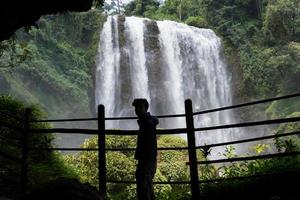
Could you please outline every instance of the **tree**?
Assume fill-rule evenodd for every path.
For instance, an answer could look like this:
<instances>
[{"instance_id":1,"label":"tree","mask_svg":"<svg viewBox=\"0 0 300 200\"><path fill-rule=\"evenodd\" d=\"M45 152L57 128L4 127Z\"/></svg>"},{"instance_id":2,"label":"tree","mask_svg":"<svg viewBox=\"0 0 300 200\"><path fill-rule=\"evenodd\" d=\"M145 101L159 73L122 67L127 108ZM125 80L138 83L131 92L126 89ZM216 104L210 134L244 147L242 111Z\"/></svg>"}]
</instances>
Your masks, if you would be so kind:
<instances>
[{"instance_id":1,"label":"tree","mask_svg":"<svg viewBox=\"0 0 300 200\"><path fill-rule=\"evenodd\" d=\"M124 3L120 0L110 0L109 2L105 1L104 4L103 8L107 13L111 15L118 14L120 15L121 14L124 12L124 7L125 7Z\"/></svg>"},{"instance_id":2,"label":"tree","mask_svg":"<svg viewBox=\"0 0 300 200\"><path fill-rule=\"evenodd\" d=\"M27 45L26 43L18 44L16 41L15 36L12 36L9 40L1 41L0 44L0 69L3 68L12 68L18 65L24 61L29 57L29 50L27 49Z\"/></svg>"},{"instance_id":3,"label":"tree","mask_svg":"<svg viewBox=\"0 0 300 200\"><path fill-rule=\"evenodd\" d=\"M156 0L135 0L129 3L125 6L125 14L128 15L142 16L145 17L145 13L149 10L151 10L155 12L158 8L159 6L159 2Z\"/></svg>"},{"instance_id":4,"label":"tree","mask_svg":"<svg viewBox=\"0 0 300 200\"><path fill-rule=\"evenodd\" d=\"M299 0L270 0L267 6L264 21L264 32L266 36L272 40L284 40L286 41L291 39L299 33L300 21L300 4Z\"/></svg>"}]
</instances>

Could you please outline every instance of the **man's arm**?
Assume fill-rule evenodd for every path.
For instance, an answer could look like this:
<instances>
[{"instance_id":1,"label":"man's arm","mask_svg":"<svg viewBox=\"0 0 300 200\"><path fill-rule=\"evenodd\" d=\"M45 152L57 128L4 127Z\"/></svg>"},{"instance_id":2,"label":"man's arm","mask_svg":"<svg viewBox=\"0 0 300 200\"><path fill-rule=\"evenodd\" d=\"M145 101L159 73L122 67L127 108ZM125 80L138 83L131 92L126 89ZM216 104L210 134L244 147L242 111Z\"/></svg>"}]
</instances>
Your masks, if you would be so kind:
<instances>
[{"instance_id":1,"label":"man's arm","mask_svg":"<svg viewBox=\"0 0 300 200\"><path fill-rule=\"evenodd\" d=\"M156 149L157 151L156 144L156 124L150 123L145 127L144 138L144 144L145 146L143 147L144 151L144 154L146 159L151 159L146 157L150 156L156 156Z\"/></svg>"}]
</instances>

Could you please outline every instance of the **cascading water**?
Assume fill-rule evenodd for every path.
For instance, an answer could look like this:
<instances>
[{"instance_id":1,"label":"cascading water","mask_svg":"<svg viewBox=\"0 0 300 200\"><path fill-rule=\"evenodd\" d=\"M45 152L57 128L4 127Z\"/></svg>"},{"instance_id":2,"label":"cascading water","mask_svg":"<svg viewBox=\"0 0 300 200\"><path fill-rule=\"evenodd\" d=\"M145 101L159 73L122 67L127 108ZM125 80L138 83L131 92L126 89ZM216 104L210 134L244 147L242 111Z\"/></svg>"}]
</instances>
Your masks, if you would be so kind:
<instances>
[{"instance_id":1,"label":"cascading water","mask_svg":"<svg viewBox=\"0 0 300 200\"><path fill-rule=\"evenodd\" d=\"M227 67L221 52L221 41L211 29L201 29L170 21L156 21L133 17L112 16L107 19L100 36L99 53L97 60L96 79L96 104L105 104L107 116L133 116L134 112L131 104L134 98L147 98L150 104L150 112L155 115L168 114L179 114L184 113L184 100L190 98L193 102L194 110L197 111L231 105L231 99L230 76L227 71ZM231 111L226 111L210 114L195 116L195 127L201 127L225 124L235 121ZM228 141L232 137L233 131L228 129L197 133L197 145ZM185 118L160 119L160 128L174 128L185 127ZM111 122L106 126L110 128L137 129L136 121L127 121L125 122Z\"/></svg>"}]
</instances>

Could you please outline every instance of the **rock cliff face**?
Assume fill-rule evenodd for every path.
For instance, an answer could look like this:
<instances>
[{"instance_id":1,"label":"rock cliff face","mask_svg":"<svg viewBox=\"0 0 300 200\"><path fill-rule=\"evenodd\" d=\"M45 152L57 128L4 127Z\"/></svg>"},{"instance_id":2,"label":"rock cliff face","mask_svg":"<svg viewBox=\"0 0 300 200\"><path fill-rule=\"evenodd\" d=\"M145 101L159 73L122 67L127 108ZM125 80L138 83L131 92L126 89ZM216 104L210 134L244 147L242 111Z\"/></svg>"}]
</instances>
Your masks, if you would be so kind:
<instances>
[{"instance_id":1,"label":"rock cliff face","mask_svg":"<svg viewBox=\"0 0 300 200\"><path fill-rule=\"evenodd\" d=\"M159 31L156 21L148 20L135 24L135 21L126 21L124 16L118 16L116 21L112 21L112 23L118 23L118 29L116 34L120 34L118 39L120 46L114 48L119 48L120 54L119 78L119 83L131 83L129 84L121 84L119 89L117 85L117 94L116 99L120 99L120 102L115 110L120 110L129 105L132 100L132 95L137 89L133 86L140 83L135 83L136 79L133 78L133 65L144 65L148 71L146 76L151 80L156 80L155 82L149 81L149 87L154 89L149 91L149 95L152 96L152 104L153 112L157 113L163 109L168 107L169 103L163 101L167 100L165 92L166 88L163 82L166 78L165 70L161 67L164 61L161 57L162 53L160 48ZM143 27L138 35L134 35L129 31L134 31L142 25ZM142 58L140 57L141 51L145 51L145 54ZM135 47L134 42L139 45ZM160 87L155 87L155 85L160 85ZM143 39L139 41L138 39ZM141 37L143 38L136 38Z\"/></svg>"},{"instance_id":2,"label":"rock cliff face","mask_svg":"<svg viewBox=\"0 0 300 200\"><path fill-rule=\"evenodd\" d=\"M147 49L147 52L145 56L146 60L146 67L148 72L148 76L149 80L157 80L155 81L148 81L149 88L153 88L149 91L151 98L151 107L153 108L152 112L157 113L163 110L167 111L165 112L171 111L170 104L169 100L166 95L166 91L168 90L167 86L164 82L167 78L168 75L166 70L161 66L166 66L167 64L161 55L163 54L161 47L160 40L160 32L156 21L146 20L144 23L144 41L145 49ZM158 85L161 87L156 87Z\"/></svg>"},{"instance_id":3,"label":"rock cliff face","mask_svg":"<svg viewBox=\"0 0 300 200\"><path fill-rule=\"evenodd\" d=\"M12 1L6 0L5 1L1 1L0 6L0 41L10 38L13 33L18 29L22 27L27 27L33 25L42 15L51 14L55 14L59 12L72 11L86 11L90 9L94 0L45 0L47 1L39 0L26 0L28 1L20 0L16 0Z\"/></svg>"},{"instance_id":4,"label":"rock cliff face","mask_svg":"<svg viewBox=\"0 0 300 200\"><path fill-rule=\"evenodd\" d=\"M119 16L117 21L112 21L113 25L117 24L114 34L116 37L119 33L119 37L117 38L119 45L119 47L117 43L114 46L115 50L119 48L120 53L120 57L116 60L118 61L119 59L120 65L118 77L116 81L120 80L120 82L129 83L131 82L130 75L130 57L132 52L128 49L126 47L130 41L126 40L128 36L126 33L125 21L125 17L123 16ZM132 93L132 89L131 84L121 84L121 86L118 91L119 95L114 98L119 99L120 99L120 103L116 105L118 108L122 108L127 102L130 102L130 94ZM116 69L118 64L116 61ZM120 91L124 91L124 93L121 93Z\"/></svg>"}]
</instances>

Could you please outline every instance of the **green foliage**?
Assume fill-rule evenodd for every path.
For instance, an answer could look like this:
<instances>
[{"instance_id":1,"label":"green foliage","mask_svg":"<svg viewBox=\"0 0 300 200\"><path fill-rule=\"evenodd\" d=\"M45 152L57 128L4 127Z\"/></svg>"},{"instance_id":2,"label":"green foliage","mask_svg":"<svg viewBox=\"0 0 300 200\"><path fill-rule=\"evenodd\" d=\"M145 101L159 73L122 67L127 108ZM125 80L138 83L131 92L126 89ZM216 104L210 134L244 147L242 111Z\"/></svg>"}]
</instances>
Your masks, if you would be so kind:
<instances>
[{"instance_id":1,"label":"green foliage","mask_svg":"<svg viewBox=\"0 0 300 200\"><path fill-rule=\"evenodd\" d=\"M110 15L122 14L124 11L125 4L122 1L118 0L111 0L110 2L106 1L104 3L103 9Z\"/></svg>"},{"instance_id":2,"label":"green foliage","mask_svg":"<svg viewBox=\"0 0 300 200\"><path fill-rule=\"evenodd\" d=\"M8 40L2 41L0 43L0 68L10 68L14 67L19 64L23 62L27 57L29 53L26 47L26 44L16 44L15 37L14 35L13 37Z\"/></svg>"},{"instance_id":3,"label":"green foliage","mask_svg":"<svg viewBox=\"0 0 300 200\"><path fill-rule=\"evenodd\" d=\"M266 111L267 116L270 118L276 119L277 118L282 118L288 116L296 111L300 112L299 111L299 108L300 104L299 100L296 98L295 99L291 99L280 101L273 102L268 108Z\"/></svg>"},{"instance_id":4,"label":"green foliage","mask_svg":"<svg viewBox=\"0 0 300 200\"><path fill-rule=\"evenodd\" d=\"M251 49L249 46L240 51L241 61L243 64L243 79L246 84L246 88L248 92L252 92L252 96L258 95L256 96L263 95L272 96L278 92L278 84L279 84L278 80L280 76L279 72L276 70L275 66L271 65L267 67L265 65L268 61L273 54L274 56L274 49L268 48L270 49L261 49L255 48ZM273 92L270 95L269 92Z\"/></svg>"},{"instance_id":5,"label":"green foliage","mask_svg":"<svg viewBox=\"0 0 300 200\"><path fill-rule=\"evenodd\" d=\"M241 68L241 72L242 79L237 79L241 82L235 84L243 89L241 91L247 99L269 97L285 93L292 93L298 90L297 85L299 85L299 59L298 54L299 50L297 41L299 40L299 13L300 6L299 1L290 0L286 1L276 0L266 1L256 0L238 1L240 0L228 1L203 0L200 2L203 12L197 16L203 17L213 29L223 38L225 46L225 53L229 56L236 56L236 58L228 58L229 61L233 60L232 65L238 65L234 68ZM291 104L291 108L297 106ZM232 52L237 50L237 54Z\"/></svg>"},{"instance_id":6,"label":"green foliage","mask_svg":"<svg viewBox=\"0 0 300 200\"><path fill-rule=\"evenodd\" d=\"M29 103L37 103L41 104L42 109L49 113L51 117L70 117L90 115L89 106L89 91L92 86L92 75L94 64L94 57L97 52L100 29L105 19L101 14L99 10L93 10L85 13L67 13L63 15L44 16L37 23L37 27L31 27L30 31L21 30L17 32L15 38L6 43L1 43L1 56L0 61L2 66L14 66L14 68L5 69L0 71L0 78L5 80L9 86L6 90L2 90L2 84L0 93L5 92L11 94L15 97ZM70 177L74 177L75 175L72 170L67 167L61 158L60 154L52 153L45 151L30 151L29 166L30 187L34 188L38 185L61 176ZM7 111L13 115L17 116L22 120L24 117L24 106L10 97L1 97L1 111ZM52 147L52 142L54 138L52 135L39 135L35 134L30 136L30 146L33 147L43 148ZM9 131L5 129L1 129L1 133L11 141L15 143L19 143L22 136L18 133ZM4 143L2 147L2 140L1 147L5 148L5 152L20 156L19 150ZM0 116L1 118L14 125L22 127L23 125L9 118ZM44 115L38 113L41 109L34 109L34 119L42 119ZM20 167L12 163L5 162L15 171L19 171ZM48 128L49 124L39 124L34 128ZM7 177L15 177L12 174Z\"/></svg>"},{"instance_id":7,"label":"green foliage","mask_svg":"<svg viewBox=\"0 0 300 200\"><path fill-rule=\"evenodd\" d=\"M220 168L222 172L222 176L227 178L231 177L246 176L258 174L263 174L281 172L285 172L291 170L295 170L299 169L299 164L300 160L299 157L295 157L291 158L287 157L288 158L281 158L263 159L251 161L247 161L237 162L229 165L225 165ZM249 149L253 151L254 155L262 155L270 151L271 149L270 145L266 144L257 144ZM241 157L235 153L235 148L232 146L228 146L225 151L223 155L227 158Z\"/></svg>"},{"instance_id":8,"label":"green foliage","mask_svg":"<svg viewBox=\"0 0 300 200\"><path fill-rule=\"evenodd\" d=\"M5 122L12 125L17 128L23 128L24 126L25 109L26 109L25 105L19 101L16 100L9 96L5 96L1 95L0 98L0 121ZM50 147L53 140L54 139L52 135L48 135L40 136L35 134L30 136L29 146L34 147L46 147L44 148ZM8 129L3 127L1 130L1 136L5 137L10 141L21 145L22 137L22 133ZM32 111L32 120L40 119L45 117L45 115L38 106L28 106ZM44 160L42 159L47 159L48 153L46 152L40 152L36 154L36 152L31 152L31 158L35 161ZM40 124L33 124L33 128L49 128L50 124L42 123ZM16 148L12 148L15 152ZM7 153L13 153L12 151ZM19 153L16 155L20 155L20 151Z\"/></svg>"},{"instance_id":9,"label":"green foliage","mask_svg":"<svg viewBox=\"0 0 300 200\"><path fill-rule=\"evenodd\" d=\"M210 165L200 166L199 169L200 180L207 180L219 178L227 178L281 172L289 172L299 170L300 157L287 157L278 159L278 158L249 161L236 162L226 165L219 166ZM157 172L154 181L189 181L189 171L186 165L187 157L186 153L179 151L159 151ZM107 163L107 176L109 180L134 180L134 175L136 162L133 158L133 153L125 154L121 152L108 152L106 157ZM98 157L96 152L86 151L78 154L65 156L65 159L73 168L83 182L88 182L95 186L98 186L98 173L97 169ZM209 194L213 191L219 195L225 194L229 191L235 191L242 189L249 192L246 188L250 185L257 184L257 180L253 179L248 179L239 181L229 181L221 182L217 184L204 184L200 186L204 194ZM157 199L188 199L191 194L189 185L155 185L155 191ZM136 185L108 184L109 199L136 199L135 193L136 189ZM123 148L134 147L136 137L121 137L109 136L106 142L108 148ZM187 145L185 141L179 137L169 136L160 136L158 139L158 147L183 147ZM271 150L271 146L266 144L258 144L250 148L252 155L263 155ZM236 154L234 146L228 146L222 156L228 158L241 157ZM83 148L93 148L97 147L97 137L92 137L83 144ZM199 151L198 160L206 159ZM285 127L281 127L277 129L282 131L291 128ZM267 179L260 179L266 182ZM294 114L293 116L297 116L300 114ZM295 129L295 126L290 129Z\"/></svg>"},{"instance_id":10,"label":"green foliage","mask_svg":"<svg viewBox=\"0 0 300 200\"><path fill-rule=\"evenodd\" d=\"M275 42L278 40L282 40L287 41L292 39L296 39L295 36L299 37L300 13L300 2L297 0L270 0L267 5L266 10L264 22L264 26L263 30L268 39Z\"/></svg>"},{"instance_id":11,"label":"green foliage","mask_svg":"<svg viewBox=\"0 0 300 200\"><path fill-rule=\"evenodd\" d=\"M128 15L145 16L145 17L157 20L166 20L181 21L185 21L189 18L187 17L193 16L197 17L199 15L203 16L202 15L203 10L201 6L201 0L168 0L164 1L160 6L158 1L144 1L144 9L143 13L142 11L142 3L143 1L135 0L136 1L132 1L125 6L125 14Z\"/></svg>"},{"instance_id":12,"label":"green foliage","mask_svg":"<svg viewBox=\"0 0 300 200\"><path fill-rule=\"evenodd\" d=\"M186 165L187 157L186 152L167 151L163 152L159 152L158 165L157 172L153 181L173 181L188 180L188 169ZM136 162L133 157L133 152L128 153L118 152L108 152L106 157L107 163L107 178L110 180L135 180L135 176ZM77 173L80 178L83 182L88 182L94 186L98 186L98 173L97 169L98 157L96 152L80 152L79 154L66 156L65 159ZM181 186L162 185L155 185L156 199L185 199L189 194L189 187L185 185ZM110 184L109 183L108 188L109 197L112 199L136 199L136 185ZM106 148L134 148L136 143L136 138L131 136L122 137L120 136L112 136L106 138ZM165 136L158 137L158 146L163 147L175 147L186 146L186 141L185 141L179 137ZM97 147L97 137L93 137L86 140L82 147L87 148L93 148Z\"/></svg>"},{"instance_id":13,"label":"green foliage","mask_svg":"<svg viewBox=\"0 0 300 200\"><path fill-rule=\"evenodd\" d=\"M204 18L199 16L190 16L190 18L189 16L185 22L187 25L194 26L200 28L207 28L208 26L208 24Z\"/></svg>"},{"instance_id":14,"label":"green foliage","mask_svg":"<svg viewBox=\"0 0 300 200\"><path fill-rule=\"evenodd\" d=\"M32 190L39 187L40 185L56 179L59 178L65 177L66 178L75 178L77 179L78 177L75 171L67 165L63 158L61 154L56 152L52 152L54 153L50 153L47 159L48 160L44 159L40 162L34 162L29 165L29 174L28 172L29 180L29 185L31 189Z\"/></svg>"},{"instance_id":15,"label":"green foliage","mask_svg":"<svg viewBox=\"0 0 300 200\"><path fill-rule=\"evenodd\" d=\"M300 149L300 140L299 136L295 135L291 136L289 136L278 138L275 141L276 148L277 148L279 152L284 152L299 151ZM296 122L297 123L292 123L282 124L275 130L275 134L284 134L293 132L298 131L300 130L300 124ZM300 112L295 112L291 114L286 117L298 117L300 116Z\"/></svg>"},{"instance_id":16,"label":"green foliage","mask_svg":"<svg viewBox=\"0 0 300 200\"><path fill-rule=\"evenodd\" d=\"M189 171L188 167L185 163L189 160L185 151L175 151L171 150L169 151L160 151L158 157L158 168L162 175L165 177L166 181L189 181ZM179 137L173 136L162 136L158 138L158 147L186 147L187 145L186 141ZM169 198L161 198L164 199L186 199L190 193L190 189L188 185L171 185L170 193L168 194Z\"/></svg>"},{"instance_id":17,"label":"green foliage","mask_svg":"<svg viewBox=\"0 0 300 200\"><path fill-rule=\"evenodd\" d=\"M287 195L291 195L293 189L289 190L289 188L293 188L297 181L293 181L293 178L297 179L296 177L292 177L284 174L292 173L300 170L300 156L296 157L289 157L266 159L262 159L251 161L234 162L230 164L225 164L218 169L219 173L222 178L241 177L245 177L254 175L269 174L273 174L271 178L266 177L231 180L224 181L214 184L206 184L202 185L202 191L208 196L213 199L225 198L238 199L242 198L247 199L252 199L265 196L274 195L274 187ZM258 144L251 148L255 155L262 155L270 150L270 146L265 144ZM232 146L228 146L224 154L225 158L241 157L235 154L235 150ZM274 175L274 173L278 173L278 175ZM285 185L281 184L285 181ZM259 192L259 196L258 194L254 192ZM291 191L290 193L285 191Z\"/></svg>"},{"instance_id":18,"label":"green foliage","mask_svg":"<svg viewBox=\"0 0 300 200\"><path fill-rule=\"evenodd\" d=\"M66 166L60 154L48 151L33 151L29 151L28 159L29 189L33 189L37 187L41 184L56 178L59 177L76 177L72 170ZM32 111L32 120L42 119L46 117L45 113L37 106L33 106L25 105L9 96L0 96L0 121L10 124L16 128L24 128L24 123L25 109L29 107ZM22 146L23 137L23 133L6 128L1 126L0 131L1 135L0 144L0 150L6 153L21 158L21 148L11 144L12 143ZM28 144L30 148L51 148L54 137L52 134L29 134ZM5 167L9 168L16 173L20 173L20 165L15 162L10 161L1 157L0 160L2 164L5 163ZM49 128L52 126L47 123L36 123L31 125L34 128ZM7 179L15 179L15 175L8 173L1 174L1 179L6 176ZM16 185L13 185L15 192L19 192ZM13 180L18 182L20 180Z\"/></svg>"},{"instance_id":19,"label":"green foliage","mask_svg":"<svg viewBox=\"0 0 300 200\"><path fill-rule=\"evenodd\" d=\"M16 33L15 42L16 53L23 56L22 62L16 63L14 68L0 71L0 77L4 77L10 86L8 91L0 91L9 93L26 102L35 103L40 103L45 110L50 114L50 117L61 117L90 116L89 108L90 96L93 85L93 70L95 65L94 58L97 53L100 29L105 19L100 10L95 9L88 12L82 13L66 13L62 15L43 16L37 23L37 27L31 27L28 32L20 30ZM0 62L8 63L7 59L0 58ZM5 51L4 54L9 54L9 51Z\"/></svg>"},{"instance_id":20,"label":"green foliage","mask_svg":"<svg viewBox=\"0 0 300 200\"><path fill-rule=\"evenodd\" d=\"M159 4L158 1L154 0L134 0L136 1L132 1L125 6L125 14L129 16L132 15L138 16L142 16L149 15L149 12L155 12L158 8ZM147 12L147 15L146 14Z\"/></svg>"}]
</instances>

